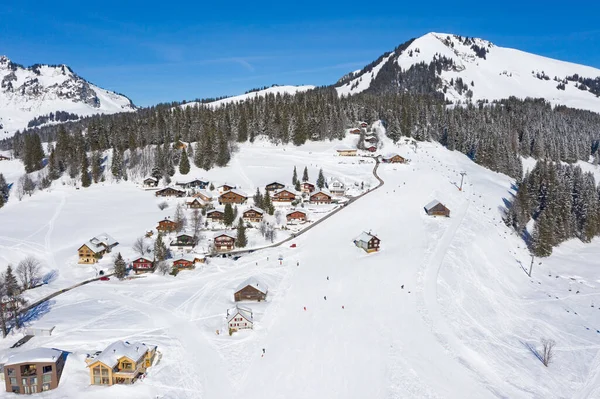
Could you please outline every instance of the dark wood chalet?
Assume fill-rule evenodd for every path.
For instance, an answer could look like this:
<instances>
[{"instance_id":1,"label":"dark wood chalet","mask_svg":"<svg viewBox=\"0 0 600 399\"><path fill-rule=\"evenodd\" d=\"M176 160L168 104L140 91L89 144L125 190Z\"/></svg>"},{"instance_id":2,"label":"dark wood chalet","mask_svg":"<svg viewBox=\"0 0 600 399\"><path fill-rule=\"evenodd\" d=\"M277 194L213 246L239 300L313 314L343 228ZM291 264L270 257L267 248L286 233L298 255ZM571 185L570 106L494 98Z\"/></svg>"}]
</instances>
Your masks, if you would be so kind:
<instances>
[{"instance_id":1,"label":"dark wood chalet","mask_svg":"<svg viewBox=\"0 0 600 399\"><path fill-rule=\"evenodd\" d=\"M368 143L374 144L378 142L378 140L376 136L367 136L369 137L365 138L365 141Z\"/></svg>"},{"instance_id":2,"label":"dark wood chalet","mask_svg":"<svg viewBox=\"0 0 600 399\"><path fill-rule=\"evenodd\" d=\"M227 183L225 183L217 188L217 190L221 193L222 193L235 189L236 187Z\"/></svg>"},{"instance_id":3,"label":"dark wood chalet","mask_svg":"<svg viewBox=\"0 0 600 399\"><path fill-rule=\"evenodd\" d=\"M273 182L269 184L268 183L265 187L265 190L271 192L283 189L284 187L285 189L285 185L279 182Z\"/></svg>"},{"instance_id":4,"label":"dark wood chalet","mask_svg":"<svg viewBox=\"0 0 600 399\"><path fill-rule=\"evenodd\" d=\"M389 154L387 155L382 157L382 162L385 163L406 163L406 159L403 157L397 154Z\"/></svg>"},{"instance_id":5,"label":"dark wood chalet","mask_svg":"<svg viewBox=\"0 0 600 399\"><path fill-rule=\"evenodd\" d=\"M166 197L170 196L179 197L183 197L187 194L185 193L187 192L170 187L166 187L166 188L156 191L155 195L161 197Z\"/></svg>"},{"instance_id":6,"label":"dark wood chalet","mask_svg":"<svg viewBox=\"0 0 600 399\"><path fill-rule=\"evenodd\" d=\"M0 161L9 160L10 160L10 158L3 155L0 155Z\"/></svg>"},{"instance_id":7,"label":"dark wood chalet","mask_svg":"<svg viewBox=\"0 0 600 399\"><path fill-rule=\"evenodd\" d=\"M173 221L168 219L164 219L158 222L157 231L164 232L171 232L176 230L177 228L177 224Z\"/></svg>"},{"instance_id":8,"label":"dark wood chalet","mask_svg":"<svg viewBox=\"0 0 600 399\"><path fill-rule=\"evenodd\" d=\"M286 214L286 218L288 222L297 221L305 221L307 220L307 216L305 212L303 211L298 210L294 210L294 211L289 212Z\"/></svg>"},{"instance_id":9,"label":"dark wood chalet","mask_svg":"<svg viewBox=\"0 0 600 399\"><path fill-rule=\"evenodd\" d=\"M259 301L257 302L265 301L268 293L268 288L263 284L254 278L250 278L239 285L236 290L234 294L234 299L236 302L243 301Z\"/></svg>"},{"instance_id":10,"label":"dark wood chalet","mask_svg":"<svg viewBox=\"0 0 600 399\"><path fill-rule=\"evenodd\" d=\"M362 131L358 128L354 128L356 129L351 129L350 132L351 134L355 134L359 135L361 132Z\"/></svg>"},{"instance_id":11,"label":"dark wood chalet","mask_svg":"<svg viewBox=\"0 0 600 399\"><path fill-rule=\"evenodd\" d=\"M442 216L449 217L450 215L450 210L446 207L440 202L436 200L434 200L425 206L425 210L428 215L433 216Z\"/></svg>"},{"instance_id":12,"label":"dark wood chalet","mask_svg":"<svg viewBox=\"0 0 600 399\"><path fill-rule=\"evenodd\" d=\"M308 182L305 182L301 183L301 191L306 193L310 193L314 191L315 191L316 187L313 183Z\"/></svg>"},{"instance_id":13,"label":"dark wood chalet","mask_svg":"<svg viewBox=\"0 0 600 399\"><path fill-rule=\"evenodd\" d=\"M215 209L208 211L206 214L206 218L210 220L212 222L223 222L224 220L224 212L219 210L213 210Z\"/></svg>"},{"instance_id":14,"label":"dark wood chalet","mask_svg":"<svg viewBox=\"0 0 600 399\"><path fill-rule=\"evenodd\" d=\"M223 252L230 251L234 249L235 241L235 237L231 236L227 234L222 234L220 235L215 237L214 240L214 249L218 252Z\"/></svg>"},{"instance_id":15,"label":"dark wood chalet","mask_svg":"<svg viewBox=\"0 0 600 399\"><path fill-rule=\"evenodd\" d=\"M193 248L195 245L195 240L193 236L186 234L181 234L177 235L175 240L173 240L170 244L170 246L181 248Z\"/></svg>"},{"instance_id":16,"label":"dark wood chalet","mask_svg":"<svg viewBox=\"0 0 600 399\"><path fill-rule=\"evenodd\" d=\"M151 272L154 270L154 262L148 258L144 257L139 257L141 258L138 258L132 262L132 267L133 271L137 274Z\"/></svg>"},{"instance_id":17,"label":"dark wood chalet","mask_svg":"<svg viewBox=\"0 0 600 399\"><path fill-rule=\"evenodd\" d=\"M213 198L212 194L211 194L205 190L199 190L193 194L192 197L197 198L205 202L211 202Z\"/></svg>"},{"instance_id":18,"label":"dark wood chalet","mask_svg":"<svg viewBox=\"0 0 600 399\"><path fill-rule=\"evenodd\" d=\"M244 204L248 198L246 194L236 189L233 189L223 193L219 197L219 204L228 204L226 203L235 204Z\"/></svg>"},{"instance_id":19,"label":"dark wood chalet","mask_svg":"<svg viewBox=\"0 0 600 399\"><path fill-rule=\"evenodd\" d=\"M187 255L176 257L173 262L173 267L179 269L191 269L195 268L196 263L204 263L205 258L201 256L192 254L187 254Z\"/></svg>"},{"instance_id":20,"label":"dark wood chalet","mask_svg":"<svg viewBox=\"0 0 600 399\"><path fill-rule=\"evenodd\" d=\"M193 180L181 182L177 182L176 185L187 189L190 188L195 188L204 189L209 186L209 182L200 180L201 179L193 179Z\"/></svg>"},{"instance_id":21,"label":"dark wood chalet","mask_svg":"<svg viewBox=\"0 0 600 399\"><path fill-rule=\"evenodd\" d=\"M276 191L272 196L272 201L275 202L292 202L296 199L296 195L293 192L286 189L281 189L283 190Z\"/></svg>"},{"instance_id":22,"label":"dark wood chalet","mask_svg":"<svg viewBox=\"0 0 600 399\"><path fill-rule=\"evenodd\" d=\"M370 152L376 152L377 148L375 145L374 145L368 144L370 145L365 145L365 149Z\"/></svg>"},{"instance_id":23,"label":"dark wood chalet","mask_svg":"<svg viewBox=\"0 0 600 399\"><path fill-rule=\"evenodd\" d=\"M186 206L190 209L199 209L204 207L204 203L198 198L194 198L194 199L186 203Z\"/></svg>"},{"instance_id":24,"label":"dark wood chalet","mask_svg":"<svg viewBox=\"0 0 600 399\"><path fill-rule=\"evenodd\" d=\"M242 217L244 221L258 223L262 221L264 212L260 209L255 207L252 207L243 212Z\"/></svg>"},{"instance_id":25,"label":"dark wood chalet","mask_svg":"<svg viewBox=\"0 0 600 399\"><path fill-rule=\"evenodd\" d=\"M312 194L309 199L311 204L330 204L332 201L332 196L328 193L320 190Z\"/></svg>"},{"instance_id":26,"label":"dark wood chalet","mask_svg":"<svg viewBox=\"0 0 600 399\"><path fill-rule=\"evenodd\" d=\"M355 245L360 248L369 253L379 251L380 245L380 239L371 233L364 232L354 240Z\"/></svg>"},{"instance_id":27,"label":"dark wood chalet","mask_svg":"<svg viewBox=\"0 0 600 399\"><path fill-rule=\"evenodd\" d=\"M145 179L144 178L143 183L144 187L157 187L159 180L153 177L149 177Z\"/></svg>"}]
</instances>

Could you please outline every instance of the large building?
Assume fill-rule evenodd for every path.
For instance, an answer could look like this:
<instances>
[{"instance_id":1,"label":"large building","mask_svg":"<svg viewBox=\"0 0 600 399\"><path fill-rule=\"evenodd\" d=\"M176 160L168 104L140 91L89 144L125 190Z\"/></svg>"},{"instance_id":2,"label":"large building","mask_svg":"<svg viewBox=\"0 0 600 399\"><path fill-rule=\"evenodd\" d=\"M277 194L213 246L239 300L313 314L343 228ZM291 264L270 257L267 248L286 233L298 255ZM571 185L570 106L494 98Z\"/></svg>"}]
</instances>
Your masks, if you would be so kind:
<instances>
[{"instance_id":1,"label":"large building","mask_svg":"<svg viewBox=\"0 0 600 399\"><path fill-rule=\"evenodd\" d=\"M138 342L117 341L110 345L103 351L96 355L90 356L86 360L90 374L90 384L96 385L132 384L152 365L156 354L157 347Z\"/></svg>"},{"instance_id":2,"label":"large building","mask_svg":"<svg viewBox=\"0 0 600 399\"><path fill-rule=\"evenodd\" d=\"M47 348L38 348L11 355L8 360L4 365L4 375L6 390L8 392L20 394L32 394L50 390L57 388L59 384L66 359L66 354L59 350Z\"/></svg>"},{"instance_id":3,"label":"large building","mask_svg":"<svg viewBox=\"0 0 600 399\"><path fill-rule=\"evenodd\" d=\"M94 237L84 244L78 249L79 263L82 264L92 264L97 262L102 258L104 254L109 253L113 247L119 244L115 239L106 233L103 233L95 237Z\"/></svg>"}]
</instances>

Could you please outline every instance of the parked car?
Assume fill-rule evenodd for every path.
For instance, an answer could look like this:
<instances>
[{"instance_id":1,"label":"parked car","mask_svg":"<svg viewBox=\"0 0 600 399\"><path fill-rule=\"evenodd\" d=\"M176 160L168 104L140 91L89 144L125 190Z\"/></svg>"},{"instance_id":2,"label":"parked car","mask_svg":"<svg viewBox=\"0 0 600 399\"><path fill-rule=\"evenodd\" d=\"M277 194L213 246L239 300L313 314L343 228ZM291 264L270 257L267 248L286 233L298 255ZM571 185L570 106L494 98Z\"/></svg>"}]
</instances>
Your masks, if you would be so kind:
<instances>
[{"instance_id":1,"label":"parked car","mask_svg":"<svg viewBox=\"0 0 600 399\"><path fill-rule=\"evenodd\" d=\"M99 279L102 281L108 281L111 279L107 276L104 276Z\"/></svg>"}]
</instances>

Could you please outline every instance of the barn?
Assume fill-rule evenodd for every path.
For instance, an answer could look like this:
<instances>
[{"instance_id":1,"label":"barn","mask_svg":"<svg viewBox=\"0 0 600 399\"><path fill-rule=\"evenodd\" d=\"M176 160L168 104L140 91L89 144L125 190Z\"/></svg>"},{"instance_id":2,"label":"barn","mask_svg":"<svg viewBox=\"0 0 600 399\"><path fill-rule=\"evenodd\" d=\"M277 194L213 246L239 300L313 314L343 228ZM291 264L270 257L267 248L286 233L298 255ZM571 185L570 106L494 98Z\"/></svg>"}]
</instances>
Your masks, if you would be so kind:
<instances>
[{"instance_id":1,"label":"barn","mask_svg":"<svg viewBox=\"0 0 600 399\"><path fill-rule=\"evenodd\" d=\"M236 302L245 300L254 301L265 301L268 292L268 288L264 284L260 282L255 278L250 278L239 284L234 294L234 299Z\"/></svg>"},{"instance_id":2,"label":"barn","mask_svg":"<svg viewBox=\"0 0 600 399\"><path fill-rule=\"evenodd\" d=\"M437 200L433 200L424 207L425 210L428 215L433 216L441 216L450 217L450 211L447 207Z\"/></svg>"},{"instance_id":3,"label":"barn","mask_svg":"<svg viewBox=\"0 0 600 399\"><path fill-rule=\"evenodd\" d=\"M354 240L354 244L368 253L375 252L379 251L380 245L380 239L371 233L363 232Z\"/></svg>"}]
</instances>

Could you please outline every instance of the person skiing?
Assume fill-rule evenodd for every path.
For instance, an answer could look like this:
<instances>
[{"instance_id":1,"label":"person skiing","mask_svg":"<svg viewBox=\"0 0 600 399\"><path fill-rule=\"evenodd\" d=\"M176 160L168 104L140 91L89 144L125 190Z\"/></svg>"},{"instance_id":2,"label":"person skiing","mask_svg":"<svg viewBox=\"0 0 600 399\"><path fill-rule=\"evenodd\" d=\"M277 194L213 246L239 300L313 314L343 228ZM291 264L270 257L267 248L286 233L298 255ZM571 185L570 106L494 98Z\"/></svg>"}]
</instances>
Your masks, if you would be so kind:
<instances>
[{"instance_id":1,"label":"person skiing","mask_svg":"<svg viewBox=\"0 0 600 399\"><path fill-rule=\"evenodd\" d=\"M404 285L401 285L401 289L404 289Z\"/></svg>"},{"instance_id":2,"label":"person skiing","mask_svg":"<svg viewBox=\"0 0 600 399\"><path fill-rule=\"evenodd\" d=\"M329 276L327 276L327 280L329 281Z\"/></svg>"},{"instance_id":3,"label":"person skiing","mask_svg":"<svg viewBox=\"0 0 600 399\"><path fill-rule=\"evenodd\" d=\"M308 308L304 307L304 311L308 310L306 309Z\"/></svg>"},{"instance_id":4,"label":"person skiing","mask_svg":"<svg viewBox=\"0 0 600 399\"><path fill-rule=\"evenodd\" d=\"M327 300L326 296L324 296L324 300Z\"/></svg>"},{"instance_id":5,"label":"person skiing","mask_svg":"<svg viewBox=\"0 0 600 399\"><path fill-rule=\"evenodd\" d=\"M265 348L262 349L263 354L265 354Z\"/></svg>"}]
</instances>

